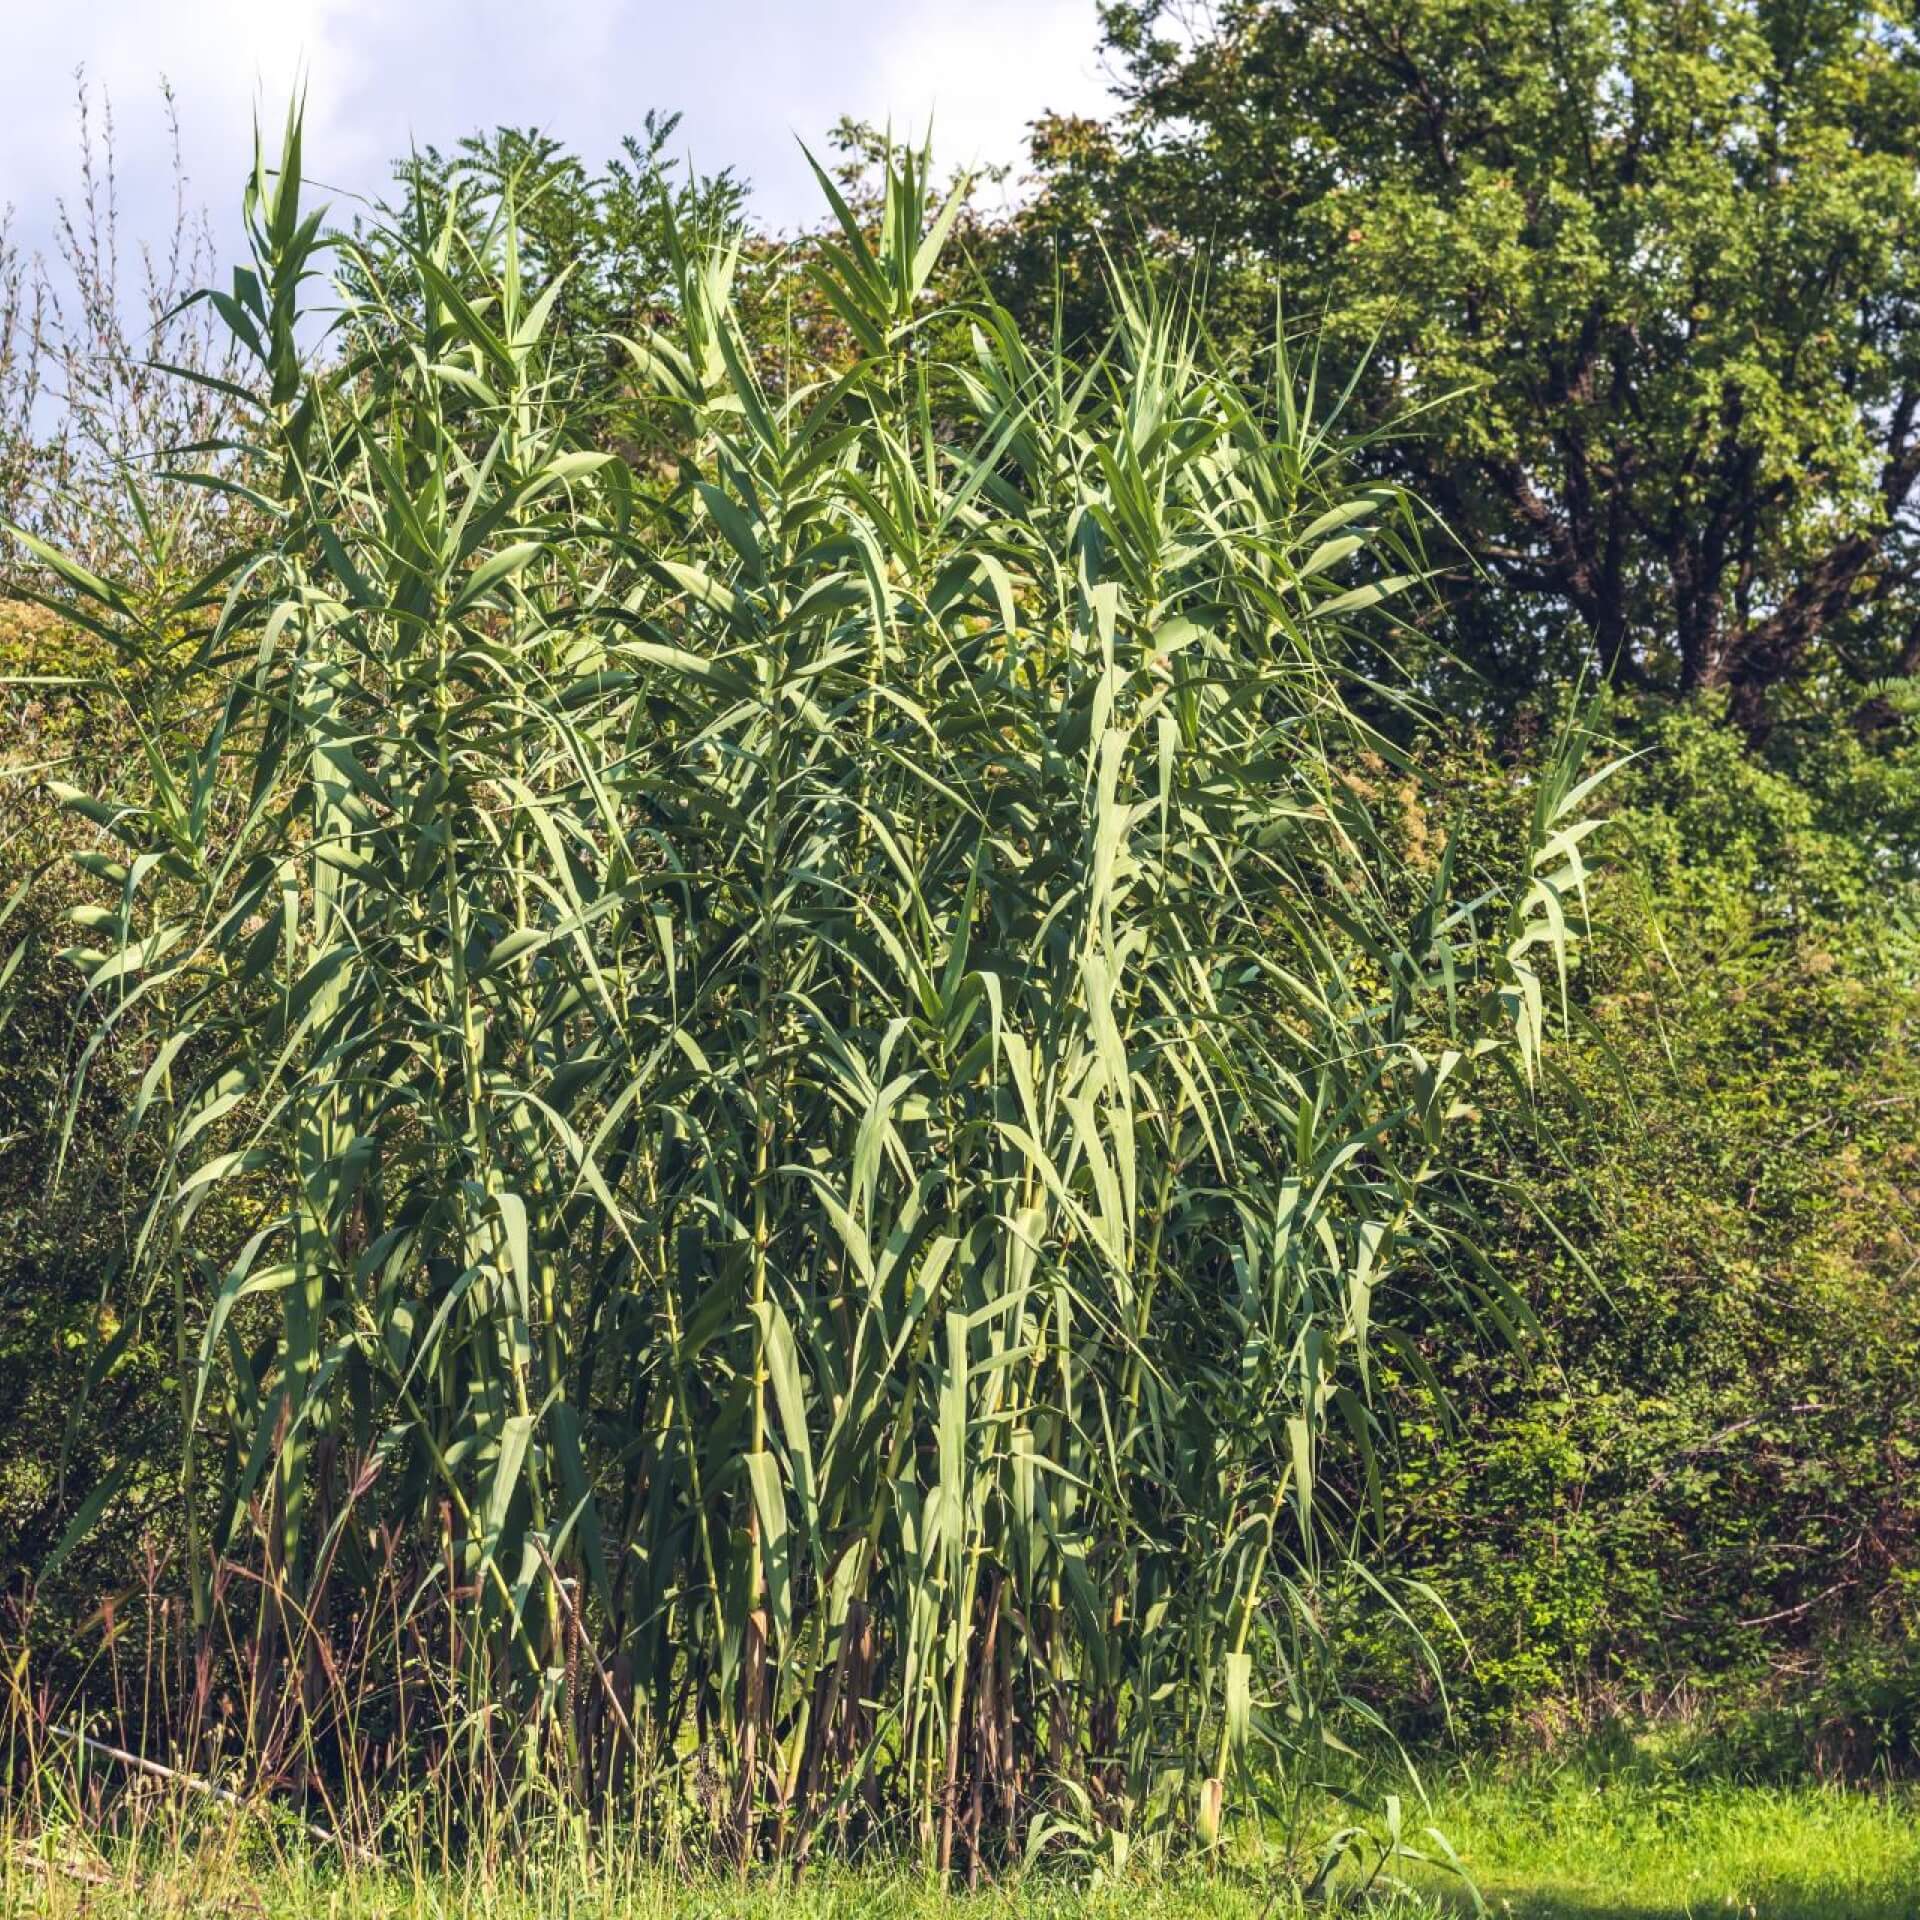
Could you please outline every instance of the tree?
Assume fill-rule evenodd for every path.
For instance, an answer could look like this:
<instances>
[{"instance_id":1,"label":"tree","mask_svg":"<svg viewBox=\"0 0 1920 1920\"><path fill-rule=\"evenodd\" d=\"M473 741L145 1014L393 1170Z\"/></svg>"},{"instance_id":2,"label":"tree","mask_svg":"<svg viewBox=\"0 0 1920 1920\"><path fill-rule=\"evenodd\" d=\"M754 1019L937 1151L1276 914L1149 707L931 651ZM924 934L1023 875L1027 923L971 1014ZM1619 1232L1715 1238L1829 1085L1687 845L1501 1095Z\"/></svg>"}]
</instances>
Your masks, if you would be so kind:
<instances>
[{"instance_id":1,"label":"tree","mask_svg":"<svg viewBox=\"0 0 1920 1920\"><path fill-rule=\"evenodd\" d=\"M745 206L747 186L730 168L709 176L672 161L668 150L681 116L648 110L640 134L623 137L619 151L597 172L561 141L538 128L501 127L463 137L449 153L428 145L394 164L395 194L359 224L358 241L388 282L420 234L443 231L455 201L478 211L494 241L511 226L527 284L555 287L553 334L576 348L577 370L602 408L612 405L627 386L619 338L663 321L673 302L675 232L703 236L737 222ZM368 270L348 265L345 284L362 296L372 285ZM449 255L450 271L481 289L470 262Z\"/></svg>"},{"instance_id":2,"label":"tree","mask_svg":"<svg viewBox=\"0 0 1920 1920\"><path fill-rule=\"evenodd\" d=\"M1003 271L1036 279L1036 252L1096 254L1078 242L1207 260L1220 324L1270 312L1277 290L1303 318L1330 313L1325 347L1371 421L1413 418L1382 455L1440 508L1482 570L1458 585L1456 632L1511 683L1566 664L1562 636L1625 683L1730 690L1737 716L1760 731L1776 688L1840 671L1858 682L1920 670L1920 341L1914 326L1920 228L1920 53L1909 7L1854 0L1232 0L1196 19L1164 0L1127 0L1105 9L1105 40L1125 75L1125 110L1110 127L1053 119L1034 145L1045 186Z\"/></svg>"},{"instance_id":3,"label":"tree","mask_svg":"<svg viewBox=\"0 0 1920 1920\"><path fill-rule=\"evenodd\" d=\"M501 128L464 137L450 155L430 146L395 165L400 204L383 210L394 230L410 231L422 220L435 229L447 219L450 196L461 192L504 224L509 202L528 281L543 285L565 278L554 321L570 336L630 331L671 301L674 275L671 224L702 231L724 225L743 211L747 188L730 168L709 176L675 164L667 155L682 116L648 110L640 134L623 137L619 151L597 174L557 139L536 128ZM367 239L379 247L385 231L377 220L368 227Z\"/></svg>"},{"instance_id":4,"label":"tree","mask_svg":"<svg viewBox=\"0 0 1920 1920\"><path fill-rule=\"evenodd\" d=\"M731 167L708 175L670 157L681 116L652 111L598 172L562 141L534 126L464 136L449 152L429 145L394 164L395 193L358 224L355 240L378 265L386 298L407 281L407 262L421 235L441 232L456 201L475 216L493 245L512 227L526 284L555 287L550 333L571 348L570 366L605 445L660 472L672 471L677 452L650 439L659 422L637 419L627 339L666 322L676 312L678 262L723 241L737 249L729 284L742 324L741 344L773 391L780 393L847 372L861 348L847 317L825 296L817 270L825 232L769 233L750 219L749 183ZM953 175L936 190L929 149L913 150L863 122L844 118L830 137L830 173L843 202L877 241L887 170L898 161L908 165L930 214L956 197L952 239L978 245L983 224L969 197L982 175ZM947 259L927 303L972 290L976 275ZM455 247L447 264L467 293L483 298L486 275ZM345 282L361 298L373 292L369 272L348 261ZM5 254L0 251L0 302L5 298ZM953 339L964 342L965 329L949 319ZM0 381L8 369L0 335Z\"/></svg>"}]
</instances>

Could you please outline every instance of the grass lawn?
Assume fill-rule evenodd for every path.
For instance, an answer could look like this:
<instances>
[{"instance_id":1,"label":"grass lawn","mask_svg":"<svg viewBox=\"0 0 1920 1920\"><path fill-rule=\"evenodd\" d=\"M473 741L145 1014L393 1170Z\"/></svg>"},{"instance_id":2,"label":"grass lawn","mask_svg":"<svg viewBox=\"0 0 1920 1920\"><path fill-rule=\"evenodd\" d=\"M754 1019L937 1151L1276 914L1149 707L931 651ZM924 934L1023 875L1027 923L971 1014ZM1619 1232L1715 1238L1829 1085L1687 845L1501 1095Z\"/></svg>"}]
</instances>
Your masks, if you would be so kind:
<instances>
[{"instance_id":1,"label":"grass lawn","mask_svg":"<svg viewBox=\"0 0 1920 1920\"><path fill-rule=\"evenodd\" d=\"M651 1871L629 1876L565 1861L461 1878L400 1870L352 1873L263 1849L256 1834L243 1844L236 1835L142 1869L63 1848L59 1868L31 1865L15 1845L0 1866L0 1917L43 1915L80 1920L179 1920L207 1914L273 1920L825 1920L1273 1920L1304 1911L1292 1891L1255 1870L1087 1885L1053 1873L969 1895L943 1895L912 1874L821 1872L795 1884L707 1879L684 1884ZM1542 1785L1486 1784L1448 1794L1436 1807L1436 1819L1471 1870L1493 1915L1558 1920L1920 1920L1920 1800L1835 1791L1590 1781L1569 1777ZM1406 1920L1470 1913L1470 1898L1437 1876L1425 1876L1416 1895L1376 1897L1359 1911ZM1356 1911L1340 1902L1305 1911Z\"/></svg>"},{"instance_id":2,"label":"grass lawn","mask_svg":"<svg viewBox=\"0 0 1920 1920\"><path fill-rule=\"evenodd\" d=\"M1721 1915L1751 1916L1751 1920L1920 1920L1920 1798L1812 1788L1760 1788L1625 1780L1601 1782L1570 1775L1545 1785L1484 1785L1442 1801L1436 1819L1472 1873L1492 1913L1550 1920L1664 1920Z\"/></svg>"}]
</instances>

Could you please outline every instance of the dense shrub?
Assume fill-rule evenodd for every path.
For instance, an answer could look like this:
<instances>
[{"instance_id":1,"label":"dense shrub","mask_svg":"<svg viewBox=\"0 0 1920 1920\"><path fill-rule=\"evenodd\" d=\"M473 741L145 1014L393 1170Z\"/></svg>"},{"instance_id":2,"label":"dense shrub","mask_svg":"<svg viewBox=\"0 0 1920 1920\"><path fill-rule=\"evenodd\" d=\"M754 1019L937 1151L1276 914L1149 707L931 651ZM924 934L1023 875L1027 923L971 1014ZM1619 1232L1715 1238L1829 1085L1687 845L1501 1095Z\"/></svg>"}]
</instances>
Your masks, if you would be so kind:
<instances>
[{"instance_id":1,"label":"dense shrub","mask_svg":"<svg viewBox=\"0 0 1920 1920\"><path fill-rule=\"evenodd\" d=\"M142 1068L137 1033L97 1055L76 1106L73 1074L86 1038L76 1015L71 972L58 958L75 940L69 913L84 902L93 882L72 864L73 824L48 791L50 778L85 784L110 779L141 751L128 704L129 681L105 643L29 604L0 604L0 956L0 1542L9 1587L46 1561L88 1498L107 1486L124 1493L72 1569L80 1590L96 1595L127 1583L140 1560L139 1539L172 1497L169 1328L128 1328L117 1300L144 1182L140 1147L123 1139L124 1114Z\"/></svg>"},{"instance_id":2,"label":"dense shrub","mask_svg":"<svg viewBox=\"0 0 1920 1920\"><path fill-rule=\"evenodd\" d=\"M1489 1254L1533 1304L1545 1331L1528 1367L1497 1353L1448 1370L1456 1427L1434 1403L1409 1420L1396 1497L1403 1564L1427 1571L1468 1637L1473 1659L1457 1693L1470 1726L1551 1731L1602 1706L1760 1714L1752 1751L1852 1767L1915 1764L1912 1647L1920 1542L1920 956L1911 911L1920 751L1902 734L1863 745L1851 729L1809 725L1762 762L1705 709L1626 716L1644 756L1620 786L1627 851L1599 897L1600 932L1580 969L1581 1031L1561 1053L1537 1134L1507 1136L1505 1172L1525 1193L1501 1195ZM1493 821L1498 791L1470 761L1458 771Z\"/></svg>"}]
</instances>

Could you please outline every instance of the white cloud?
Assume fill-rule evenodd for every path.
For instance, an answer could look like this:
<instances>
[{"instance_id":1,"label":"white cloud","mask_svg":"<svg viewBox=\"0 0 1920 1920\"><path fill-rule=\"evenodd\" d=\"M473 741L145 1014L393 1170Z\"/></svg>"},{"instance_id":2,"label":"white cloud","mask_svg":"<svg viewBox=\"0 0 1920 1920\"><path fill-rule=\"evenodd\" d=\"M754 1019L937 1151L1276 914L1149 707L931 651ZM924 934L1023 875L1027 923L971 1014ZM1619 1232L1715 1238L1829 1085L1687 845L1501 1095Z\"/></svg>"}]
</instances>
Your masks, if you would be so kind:
<instances>
[{"instance_id":1,"label":"white cloud","mask_svg":"<svg viewBox=\"0 0 1920 1920\"><path fill-rule=\"evenodd\" d=\"M685 111L680 143L704 169L732 164L753 180L761 216L784 226L815 214L818 198L793 136L818 144L841 113L918 131L932 114L938 155L955 163L1022 160L1025 126L1045 109L1097 110L1102 102L1095 0L904 0L885 10L860 0L410 0L0 0L8 45L9 112L0 123L0 202L16 204L23 238L44 245L56 195L72 193L76 180L72 71L81 64L114 98L125 225L137 234L159 231L171 192L157 79L167 74L179 98L191 192L227 228L247 164L256 107L274 135L286 97L302 72L308 87L307 163L314 176L345 192L378 191L411 141L449 144L465 132L497 123L540 124L599 159L653 107Z\"/></svg>"},{"instance_id":2,"label":"white cloud","mask_svg":"<svg viewBox=\"0 0 1920 1920\"><path fill-rule=\"evenodd\" d=\"M1068 0L1041 5L1035 0L982 0L969 8L927 7L905 18L898 36L879 43L874 89L898 121L903 109L917 130L931 120L937 152L959 166L1024 162L1027 128L1043 111L1099 112L1108 99L1095 45L1097 25L1091 8Z\"/></svg>"}]
</instances>

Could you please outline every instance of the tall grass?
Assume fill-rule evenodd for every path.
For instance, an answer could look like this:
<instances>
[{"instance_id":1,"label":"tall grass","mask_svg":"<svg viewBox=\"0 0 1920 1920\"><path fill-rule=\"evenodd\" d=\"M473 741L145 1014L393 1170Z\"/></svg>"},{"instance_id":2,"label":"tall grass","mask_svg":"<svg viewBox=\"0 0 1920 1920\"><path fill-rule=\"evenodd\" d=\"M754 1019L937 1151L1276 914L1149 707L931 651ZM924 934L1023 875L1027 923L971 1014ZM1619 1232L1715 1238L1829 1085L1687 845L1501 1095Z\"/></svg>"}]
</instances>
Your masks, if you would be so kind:
<instances>
[{"instance_id":1,"label":"tall grass","mask_svg":"<svg viewBox=\"0 0 1920 1920\"><path fill-rule=\"evenodd\" d=\"M165 1140L127 1300L173 1328L181 1409L182 1725L199 1728L227 1686L257 1763L291 1711L300 1778L373 1781L362 1839L428 1775L552 1788L742 1859L905 1839L948 1870L1141 1831L1217 1842L1228 1806L1272 1807L1284 1760L1337 1747L1324 1615L1333 1583L1366 1586L1383 1374L1522 1314L1463 1236L1457 1120L1531 1078L1591 825L1570 753L1539 780L1535 836L1507 883L1463 897L1447 856L1412 867L1373 796L1415 782L1351 664L1419 575L1417 517L1392 490L1358 484L1310 373L1278 350L1260 381L1217 361L1186 311L1130 296L1116 337L1085 361L927 292L953 210L929 206L923 159L892 157L877 232L838 200L818 283L861 349L845 372L770 388L731 308L728 238L681 234L674 324L635 341L618 454L574 412L583 370L549 339L557 286L526 283L512 192L360 239L330 238L303 202L298 121L246 199L254 262L211 300L253 363L243 450L258 537L196 588L153 606L58 556L71 614L160 669L169 713L207 716L190 747L158 726L125 795L67 797L96 835L78 964L98 1036L143 1023L153 1049L132 1122ZM357 293L315 347L304 314L330 249Z\"/></svg>"}]
</instances>

